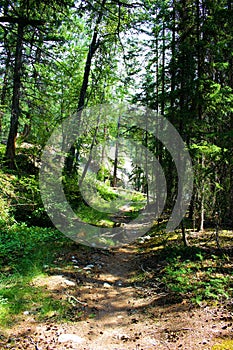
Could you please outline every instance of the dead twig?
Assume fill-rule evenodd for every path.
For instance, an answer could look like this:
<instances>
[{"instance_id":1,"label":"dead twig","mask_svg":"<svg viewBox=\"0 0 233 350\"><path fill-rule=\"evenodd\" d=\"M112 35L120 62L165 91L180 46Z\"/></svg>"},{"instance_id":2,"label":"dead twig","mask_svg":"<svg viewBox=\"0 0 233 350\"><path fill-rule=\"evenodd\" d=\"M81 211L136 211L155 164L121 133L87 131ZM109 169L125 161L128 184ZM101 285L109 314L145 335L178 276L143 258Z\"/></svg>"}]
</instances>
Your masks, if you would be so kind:
<instances>
[{"instance_id":1,"label":"dead twig","mask_svg":"<svg viewBox=\"0 0 233 350\"><path fill-rule=\"evenodd\" d=\"M40 350L39 346L38 348L38 344L39 343L35 342L30 336L28 337L31 342L35 347L35 350Z\"/></svg>"},{"instance_id":2,"label":"dead twig","mask_svg":"<svg viewBox=\"0 0 233 350\"><path fill-rule=\"evenodd\" d=\"M85 308L87 305L87 303L85 303L79 300L72 295L69 295L67 292L66 294L68 298L68 302L72 303L72 299L73 300L77 303L83 305Z\"/></svg>"}]
</instances>

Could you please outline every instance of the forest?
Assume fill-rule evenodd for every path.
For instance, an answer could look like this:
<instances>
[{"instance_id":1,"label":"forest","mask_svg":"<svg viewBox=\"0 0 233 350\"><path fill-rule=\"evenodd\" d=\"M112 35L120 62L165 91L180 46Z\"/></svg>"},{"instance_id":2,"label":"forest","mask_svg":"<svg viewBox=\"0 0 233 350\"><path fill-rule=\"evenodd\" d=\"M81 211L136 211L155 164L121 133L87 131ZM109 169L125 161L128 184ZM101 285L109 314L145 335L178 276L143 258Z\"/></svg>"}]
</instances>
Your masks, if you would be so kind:
<instances>
[{"instance_id":1,"label":"forest","mask_svg":"<svg viewBox=\"0 0 233 350\"><path fill-rule=\"evenodd\" d=\"M3 349L63 349L67 342L76 349L103 349L101 341L107 344L106 349L178 349L188 344L188 349L232 349L232 296L233 286L232 263L233 200L233 2L229 0L66 0L0 0L0 344ZM160 316L161 334L152 338L152 334L162 307L167 309L167 315L174 314L185 319L188 325L176 331ZM110 313L119 318L120 336L103 338L108 330L106 318ZM191 330L190 309L194 318L222 329L216 334L200 324ZM63 324L66 333L76 333L76 338L55 340L54 331ZM85 329L88 322L105 330L98 337ZM131 296L130 287L140 296L130 303L136 306L130 312L126 302ZM134 335L129 335L121 318L130 318ZM108 314L104 300L106 290L111 292L107 298L111 306ZM201 329L202 343L190 335ZM147 317L151 333L147 333L143 317ZM182 305L188 309L178 312L174 305ZM204 320L207 314L217 315L215 319ZM156 300L143 306L139 300ZM82 328L80 340L76 331L77 326ZM119 288L126 298L118 296ZM91 284L89 295L85 291Z\"/></svg>"}]
</instances>

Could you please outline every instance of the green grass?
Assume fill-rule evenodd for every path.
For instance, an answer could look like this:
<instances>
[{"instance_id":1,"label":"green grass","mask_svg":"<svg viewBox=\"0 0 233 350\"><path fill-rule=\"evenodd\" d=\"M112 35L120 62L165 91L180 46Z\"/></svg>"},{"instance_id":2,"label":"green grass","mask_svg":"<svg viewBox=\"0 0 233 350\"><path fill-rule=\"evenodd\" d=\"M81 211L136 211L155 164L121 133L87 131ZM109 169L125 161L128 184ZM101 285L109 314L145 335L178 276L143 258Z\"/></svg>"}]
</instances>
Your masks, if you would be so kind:
<instances>
[{"instance_id":1,"label":"green grass","mask_svg":"<svg viewBox=\"0 0 233 350\"><path fill-rule=\"evenodd\" d=\"M223 247L222 251L207 245L203 248L199 244L195 246L194 240L192 246L188 247L183 247L181 241L177 237L177 233L170 233L169 237L163 238L163 235L159 235L146 244L142 245L139 250L149 269L134 275L134 282L152 284L156 281L163 291L180 295L182 299L187 299L197 305L207 302L213 303L232 298L233 294L233 277L231 257L231 251ZM226 248L228 248L229 238L233 235L229 230L228 235L225 239ZM172 239L173 235L176 239Z\"/></svg>"},{"instance_id":2,"label":"green grass","mask_svg":"<svg viewBox=\"0 0 233 350\"><path fill-rule=\"evenodd\" d=\"M14 267L21 270L17 272L23 273L25 270L23 266L21 269L21 264L31 258L35 251L40 252L42 251L37 249L43 244L51 243L57 240L62 242L66 239L60 232L54 229L50 228L30 227L23 223L14 223L12 226L5 224L0 227L1 232L0 239L0 265L9 264L12 268ZM33 266L32 262L28 265Z\"/></svg>"},{"instance_id":3,"label":"green grass","mask_svg":"<svg viewBox=\"0 0 233 350\"><path fill-rule=\"evenodd\" d=\"M77 209L76 212L77 217L82 221L88 223L95 225L97 225L107 227L112 227L114 223L113 222L109 217L108 213L99 211L94 208L88 206L83 203L81 203Z\"/></svg>"},{"instance_id":4,"label":"green grass","mask_svg":"<svg viewBox=\"0 0 233 350\"><path fill-rule=\"evenodd\" d=\"M185 297L187 297L192 301L199 304L208 300L220 300L223 298L229 298L232 296L233 288L233 279L227 267L229 260L224 256L208 255L200 252L196 254L196 256L188 258L184 258L180 255L167 259L168 265L163 270L163 275L162 282L166 284L167 288L172 292L179 293Z\"/></svg>"},{"instance_id":5,"label":"green grass","mask_svg":"<svg viewBox=\"0 0 233 350\"><path fill-rule=\"evenodd\" d=\"M0 197L0 208L1 212L0 227L0 327L10 327L26 317L25 312L37 320L41 320L52 317L58 320L64 320L69 319L71 305L66 300L58 300L55 294L45 288L33 285L33 280L39 276L47 276L59 267L64 272L67 268L67 262L56 261L56 256L62 256L66 251L69 255L71 247L75 244L57 230L52 228L33 226L29 225L38 217L38 223L42 224L43 209L38 198L38 182L35 176L18 175L14 172L5 174L1 170L0 177L0 186L2 190ZM76 187L71 187L70 198L79 218L84 222L107 227L111 227L115 224L111 219L107 210L101 211L87 205L76 196ZM95 200L97 204L101 197L106 209L110 208L112 200L119 200L119 205L124 204L128 199L128 193L119 194L106 184L97 183L98 196ZM131 199L135 202L134 209L138 206L142 200L140 194L132 193ZM36 199L36 203L25 214L26 206ZM75 317L82 317L82 311L76 313ZM109 238L109 242L105 242L109 247L112 243ZM21 221L26 218L28 223Z\"/></svg>"},{"instance_id":6,"label":"green grass","mask_svg":"<svg viewBox=\"0 0 233 350\"><path fill-rule=\"evenodd\" d=\"M9 327L18 321L22 320L25 316L25 312L37 319L42 320L51 315L55 315L57 319L61 319L65 317L65 313L69 308L69 304L64 301L56 300L45 287L36 287L31 284L32 277L38 276L39 272L39 271L33 276L21 276L16 274L6 277L1 278L0 291L0 323L2 327Z\"/></svg>"},{"instance_id":7,"label":"green grass","mask_svg":"<svg viewBox=\"0 0 233 350\"><path fill-rule=\"evenodd\" d=\"M35 286L32 282L37 276L47 276L47 271L45 267L52 267L58 265L53 262L57 254L61 254L70 249L72 242L56 230L34 227L28 227L24 224L15 224L11 227L6 226L1 228L0 243L0 265L1 269L0 276L0 325L3 327L10 327L16 322L25 318L24 312L29 312L35 319L40 320L53 316L57 319L66 319L66 315L70 307L69 303L65 301L57 300L52 293L44 287Z\"/></svg>"},{"instance_id":8,"label":"green grass","mask_svg":"<svg viewBox=\"0 0 233 350\"><path fill-rule=\"evenodd\" d=\"M114 212L121 212L122 208L126 205L127 209L123 211L124 215L131 217L133 219L137 217L138 213L145 205L145 199L143 195L135 191L130 191L126 189L118 188L120 189L114 189L106 184L96 180L92 182L90 178L90 182L87 186L83 186L82 193L84 197L88 202L89 205L83 202L77 201L76 206L74 201L72 202L72 206L79 219L84 222L105 227L113 227L114 223L109 216L113 216ZM91 187L96 188L96 191L92 192Z\"/></svg>"},{"instance_id":9,"label":"green grass","mask_svg":"<svg viewBox=\"0 0 233 350\"><path fill-rule=\"evenodd\" d=\"M77 269L74 272L70 257L73 254L77 254L80 249L80 254L86 256L91 248L78 245L66 237L57 230L49 228L29 227L25 224L20 223L12 226L2 225L0 239L0 328L11 328L13 325L21 322L28 317L32 317L38 322L42 321L58 322L62 321L69 322L93 317L93 313L84 311L81 305L79 309L73 305L65 295L63 290L58 290L60 285L54 290L46 287L46 284L50 281L49 277L54 274L68 276L72 273L77 273Z\"/></svg>"},{"instance_id":10,"label":"green grass","mask_svg":"<svg viewBox=\"0 0 233 350\"><path fill-rule=\"evenodd\" d=\"M74 178L67 178L65 175L63 180L65 195L71 206L80 219L87 222L103 226L111 227L113 224L109 218L109 214L114 212L121 211L121 208L126 205L129 212L133 212L141 210L146 205L145 197L142 193L132 190L125 189L120 187L118 188L112 188L108 183L97 180L93 174L87 173L84 182L83 181L80 191L78 187L79 177L74 175Z\"/></svg>"}]
</instances>

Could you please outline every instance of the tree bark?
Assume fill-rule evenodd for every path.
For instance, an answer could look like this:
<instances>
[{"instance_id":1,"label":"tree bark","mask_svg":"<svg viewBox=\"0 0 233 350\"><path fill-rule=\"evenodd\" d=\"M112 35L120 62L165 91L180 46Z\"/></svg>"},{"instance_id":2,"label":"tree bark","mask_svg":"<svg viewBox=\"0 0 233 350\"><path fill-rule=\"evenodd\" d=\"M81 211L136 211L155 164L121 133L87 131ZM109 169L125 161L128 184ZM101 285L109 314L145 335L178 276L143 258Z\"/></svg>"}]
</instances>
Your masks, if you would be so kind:
<instances>
[{"instance_id":1,"label":"tree bark","mask_svg":"<svg viewBox=\"0 0 233 350\"><path fill-rule=\"evenodd\" d=\"M205 203L205 190L204 185L205 187L205 180L203 175L202 174L201 185L201 189L200 197L201 195L200 201L201 199L200 208L200 224L199 231L201 231L201 233L204 229L205 211L204 205ZM201 162L201 167L203 171L205 165L204 162L204 155L202 155Z\"/></svg>"},{"instance_id":2,"label":"tree bark","mask_svg":"<svg viewBox=\"0 0 233 350\"><path fill-rule=\"evenodd\" d=\"M182 219L181 223L182 237L183 242L185 247L187 247L189 245L188 240L186 234L184 224Z\"/></svg>"},{"instance_id":3,"label":"tree bark","mask_svg":"<svg viewBox=\"0 0 233 350\"><path fill-rule=\"evenodd\" d=\"M20 114L20 89L21 85L22 63L23 46L24 24L21 22L18 23L17 37L16 50L15 59L13 89L11 117L10 129L7 143L6 154L7 161L10 168L14 168L15 150L15 144L17 135L19 118Z\"/></svg>"},{"instance_id":4,"label":"tree bark","mask_svg":"<svg viewBox=\"0 0 233 350\"><path fill-rule=\"evenodd\" d=\"M115 154L114 164L113 175L112 186L115 187L117 186L117 176L118 162L119 146L119 137L120 121L120 116L118 120L117 133L116 143Z\"/></svg>"},{"instance_id":5,"label":"tree bark","mask_svg":"<svg viewBox=\"0 0 233 350\"><path fill-rule=\"evenodd\" d=\"M100 116L100 114L97 121L97 123L94 134L92 140L92 142L90 148L89 156L84 168L81 178L79 182L79 187L80 189L84 180L89 167L93 158L93 149L95 145L98 132L99 128Z\"/></svg>"},{"instance_id":6,"label":"tree bark","mask_svg":"<svg viewBox=\"0 0 233 350\"><path fill-rule=\"evenodd\" d=\"M8 78L10 63L11 56L10 51L11 50L7 49L7 54L5 62L5 70L3 80L1 96L0 101L0 105L3 106L5 105L6 101L7 92ZM0 111L0 137L2 137L2 121L4 113L5 112Z\"/></svg>"},{"instance_id":7,"label":"tree bark","mask_svg":"<svg viewBox=\"0 0 233 350\"><path fill-rule=\"evenodd\" d=\"M24 29L27 25L38 26L43 24L46 22L39 20L31 20L24 17L20 17L2 16L0 18L0 22L5 22L15 24L17 24L17 36L16 47L14 68L13 81L12 106L11 104L11 116L10 129L8 137L7 146L5 156L7 161L7 165L11 168L15 167L14 163L16 146L15 144L17 135L18 127L20 112L20 101L21 79L22 71L23 51Z\"/></svg>"}]
</instances>

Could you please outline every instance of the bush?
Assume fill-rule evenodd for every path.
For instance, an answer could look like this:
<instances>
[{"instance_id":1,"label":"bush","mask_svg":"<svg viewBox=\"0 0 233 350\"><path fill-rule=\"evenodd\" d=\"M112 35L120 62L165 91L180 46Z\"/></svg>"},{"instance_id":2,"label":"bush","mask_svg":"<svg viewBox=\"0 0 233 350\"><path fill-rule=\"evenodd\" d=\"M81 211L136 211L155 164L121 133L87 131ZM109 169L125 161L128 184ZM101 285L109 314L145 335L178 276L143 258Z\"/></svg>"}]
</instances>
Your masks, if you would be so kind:
<instances>
[{"instance_id":1,"label":"bush","mask_svg":"<svg viewBox=\"0 0 233 350\"><path fill-rule=\"evenodd\" d=\"M11 217L11 212L10 208L11 200L14 196L14 187L12 183L13 176L9 174L4 174L1 170L0 172L0 214L1 212L0 220L0 224L4 224L10 221Z\"/></svg>"},{"instance_id":2,"label":"bush","mask_svg":"<svg viewBox=\"0 0 233 350\"><path fill-rule=\"evenodd\" d=\"M29 227L24 223L16 224L16 223L11 226L6 225L1 227L0 242L0 264L12 263L23 257L24 258L31 254L32 251L36 249L43 244L47 242L48 243L58 239L62 239L63 235L58 231L54 229L48 228L33 227Z\"/></svg>"}]
</instances>

